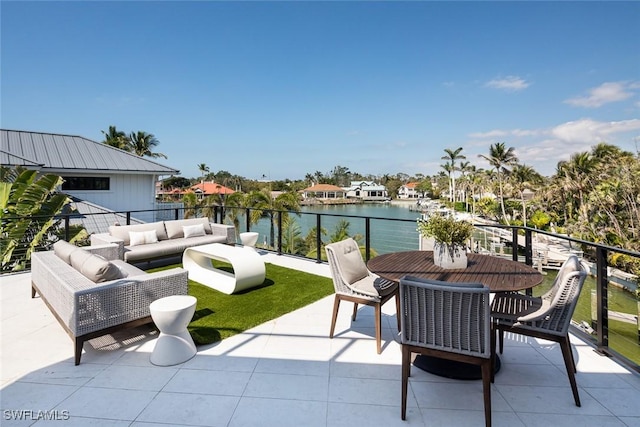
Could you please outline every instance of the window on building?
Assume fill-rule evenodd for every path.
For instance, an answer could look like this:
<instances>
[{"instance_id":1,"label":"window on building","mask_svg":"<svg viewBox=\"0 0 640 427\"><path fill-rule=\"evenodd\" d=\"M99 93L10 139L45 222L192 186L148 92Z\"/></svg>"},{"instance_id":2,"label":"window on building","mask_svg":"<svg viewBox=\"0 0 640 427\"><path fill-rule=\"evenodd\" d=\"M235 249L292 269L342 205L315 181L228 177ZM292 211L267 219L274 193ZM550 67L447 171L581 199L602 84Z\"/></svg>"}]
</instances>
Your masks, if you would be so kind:
<instances>
[{"instance_id":1,"label":"window on building","mask_svg":"<svg viewBox=\"0 0 640 427\"><path fill-rule=\"evenodd\" d=\"M64 181L62 185L62 190L89 190L93 191L108 190L110 189L110 177L63 177Z\"/></svg>"}]
</instances>

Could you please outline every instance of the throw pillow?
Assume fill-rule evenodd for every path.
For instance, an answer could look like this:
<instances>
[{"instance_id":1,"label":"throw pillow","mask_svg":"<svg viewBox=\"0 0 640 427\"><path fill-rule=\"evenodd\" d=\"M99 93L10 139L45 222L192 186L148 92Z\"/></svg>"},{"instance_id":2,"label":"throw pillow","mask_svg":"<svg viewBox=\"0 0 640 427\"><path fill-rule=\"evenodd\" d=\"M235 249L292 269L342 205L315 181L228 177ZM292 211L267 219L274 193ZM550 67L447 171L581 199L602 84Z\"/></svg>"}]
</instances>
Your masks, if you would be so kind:
<instances>
[{"instance_id":1,"label":"throw pillow","mask_svg":"<svg viewBox=\"0 0 640 427\"><path fill-rule=\"evenodd\" d=\"M155 243L158 242L158 239L156 230L148 230L150 231L145 231L143 232L144 236L145 244Z\"/></svg>"},{"instance_id":2,"label":"throw pillow","mask_svg":"<svg viewBox=\"0 0 640 427\"><path fill-rule=\"evenodd\" d=\"M63 240L58 240L53 246L54 253L61 259L68 264L71 264L70 257L71 253L79 249L80 248L76 246Z\"/></svg>"},{"instance_id":3,"label":"throw pillow","mask_svg":"<svg viewBox=\"0 0 640 427\"><path fill-rule=\"evenodd\" d=\"M200 236L205 236L204 224L194 224L196 225L183 226L183 233L185 238L195 237Z\"/></svg>"},{"instance_id":4,"label":"throw pillow","mask_svg":"<svg viewBox=\"0 0 640 427\"><path fill-rule=\"evenodd\" d=\"M95 254L92 254L84 250L77 250L70 255L72 267L78 271L94 283L98 283L117 279L121 277L121 273L117 266L107 260L103 257Z\"/></svg>"},{"instance_id":5,"label":"throw pillow","mask_svg":"<svg viewBox=\"0 0 640 427\"><path fill-rule=\"evenodd\" d=\"M146 243L145 236L145 232L141 231L142 232L138 232L130 231L129 234L130 246L142 245Z\"/></svg>"},{"instance_id":6,"label":"throw pillow","mask_svg":"<svg viewBox=\"0 0 640 427\"><path fill-rule=\"evenodd\" d=\"M362 258L359 247L355 241L351 239L348 239L334 244L335 252L338 259L340 272L343 279L346 283L351 284L368 276L369 272Z\"/></svg>"}]
</instances>

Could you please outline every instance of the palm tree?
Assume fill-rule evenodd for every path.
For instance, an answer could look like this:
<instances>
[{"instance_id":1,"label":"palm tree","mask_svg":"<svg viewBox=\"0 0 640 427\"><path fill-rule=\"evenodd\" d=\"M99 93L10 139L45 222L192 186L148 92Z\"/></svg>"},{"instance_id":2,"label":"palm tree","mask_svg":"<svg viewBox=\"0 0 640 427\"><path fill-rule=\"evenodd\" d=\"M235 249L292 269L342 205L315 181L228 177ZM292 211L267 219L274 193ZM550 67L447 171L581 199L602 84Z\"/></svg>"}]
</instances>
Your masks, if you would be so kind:
<instances>
[{"instance_id":1,"label":"palm tree","mask_svg":"<svg viewBox=\"0 0 640 427\"><path fill-rule=\"evenodd\" d=\"M102 134L106 137L102 144L104 144L126 151L131 151L130 141L125 132L119 131L116 128L116 126L109 126L108 132L101 130Z\"/></svg>"},{"instance_id":2,"label":"palm tree","mask_svg":"<svg viewBox=\"0 0 640 427\"><path fill-rule=\"evenodd\" d=\"M247 207L253 208L250 215L250 222L254 224L262 217L267 216L270 221L270 236L269 245L275 248L275 241L276 211L281 211L284 220L288 215L288 210L299 214L300 208L300 202L297 193L289 192L282 193L275 198L272 198L269 190L265 188L259 191L253 191L246 196Z\"/></svg>"},{"instance_id":3,"label":"palm tree","mask_svg":"<svg viewBox=\"0 0 640 427\"><path fill-rule=\"evenodd\" d=\"M524 196L524 191L527 189L535 189L538 184L542 182L542 176L537 172L532 167L518 164L513 167L511 175L516 189L519 193L522 205L522 209L523 225L527 227L526 202Z\"/></svg>"},{"instance_id":4,"label":"palm tree","mask_svg":"<svg viewBox=\"0 0 640 427\"><path fill-rule=\"evenodd\" d=\"M506 215L504 202L503 181L502 174L510 171L507 167L515 164L519 161L515 155L513 147L506 148L504 142L491 144L488 156L481 154L477 155L488 161L491 166L496 170L498 180L500 197L500 203L503 219L507 225L510 225Z\"/></svg>"},{"instance_id":5,"label":"palm tree","mask_svg":"<svg viewBox=\"0 0 640 427\"><path fill-rule=\"evenodd\" d=\"M200 172L202 177L201 182L204 182L205 176L205 175L209 173L210 170L208 166L204 163L201 163L197 165L198 169Z\"/></svg>"},{"instance_id":6,"label":"palm tree","mask_svg":"<svg viewBox=\"0 0 640 427\"><path fill-rule=\"evenodd\" d=\"M453 171L453 167L450 162L446 162L445 164L439 166L447 173L448 191L449 195L449 199L451 202L452 198L452 193L451 176Z\"/></svg>"},{"instance_id":7,"label":"palm tree","mask_svg":"<svg viewBox=\"0 0 640 427\"><path fill-rule=\"evenodd\" d=\"M146 157L157 158L161 157L166 159L167 157L165 154L157 152L151 151L160 144L155 136L146 132L142 131L137 132L131 132L129 136L132 152L141 157L148 156Z\"/></svg>"},{"instance_id":8,"label":"palm tree","mask_svg":"<svg viewBox=\"0 0 640 427\"><path fill-rule=\"evenodd\" d=\"M452 202L455 202L455 171L459 169L456 168L456 160L465 160L466 158L464 155L460 154L463 149L464 148L460 147L454 150L448 148L444 149L446 156L440 158L448 161L450 165L449 177L451 182L450 185L450 197Z\"/></svg>"}]
</instances>

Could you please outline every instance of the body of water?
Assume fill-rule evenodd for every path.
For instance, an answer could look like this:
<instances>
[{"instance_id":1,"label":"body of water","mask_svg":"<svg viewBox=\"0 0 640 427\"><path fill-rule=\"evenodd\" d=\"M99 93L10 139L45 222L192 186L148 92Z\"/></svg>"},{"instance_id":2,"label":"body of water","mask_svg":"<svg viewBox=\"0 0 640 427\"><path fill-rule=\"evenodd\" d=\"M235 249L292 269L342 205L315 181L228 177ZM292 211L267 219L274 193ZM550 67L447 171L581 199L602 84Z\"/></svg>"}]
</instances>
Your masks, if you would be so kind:
<instances>
[{"instance_id":1,"label":"body of water","mask_svg":"<svg viewBox=\"0 0 640 427\"><path fill-rule=\"evenodd\" d=\"M292 215L300 227L302 237L306 236L311 228L315 227L317 223L317 214L320 214L321 228L327 231L322 240L328 242L329 237L334 233L339 222L346 219L349 223L349 235L365 235L365 219L355 217L370 217L371 246L378 254L406 250L418 249L418 236L415 220L420 217L420 213L409 209L410 204L371 203L369 204L307 206L302 207L300 216ZM268 219L262 219L258 224L252 225L251 231L259 232L260 236L258 242L263 245L269 238L269 223ZM241 219L241 231L244 231L244 221ZM394 221L400 219L405 221Z\"/></svg>"}]
</instances>

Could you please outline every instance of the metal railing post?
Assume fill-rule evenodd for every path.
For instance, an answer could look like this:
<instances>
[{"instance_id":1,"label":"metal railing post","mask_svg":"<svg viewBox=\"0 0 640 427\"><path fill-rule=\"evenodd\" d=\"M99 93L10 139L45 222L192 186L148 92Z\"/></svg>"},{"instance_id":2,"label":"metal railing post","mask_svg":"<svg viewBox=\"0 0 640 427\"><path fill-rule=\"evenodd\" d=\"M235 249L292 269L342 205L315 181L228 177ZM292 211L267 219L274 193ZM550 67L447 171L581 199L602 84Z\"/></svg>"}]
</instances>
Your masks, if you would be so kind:
<instances>
[{"instance_id":1,"label":"metal railing post","mask_svg":"<svg viewBox=\"0 0 640 427\"><path fill-rule=\"evenodd\" d=\"M607 250L601 247L596 247L596 288L597 310L597 323L596 327L597 337L597 345L601 353L606 353L608 348L608 285L607 262Z\"/></svg>"},{"instance_id":2,"label":"metal railing post","mask_svg":"<svg viewBox=\"0 0 640 427\"><path fill-rule=\"evenodd\" d=\"M316 251L317 253L316 258L316 262L321 264L322 260L322 253L321 255L322 246L321 231L320 233L321 227L321 214L316 214Z\"/></svg>"},{"instance_id":3,"label":"metal railing post","mask_svg":"<svg viewBox=\"0 0 640 427\"><path fill-rule=\"evenodd\" d=\"M132 212L128 211L126 213L126 225L131 225L131 213Z\"/></svg>"},{"instance_id":4,"label":"metal railing post","mask_svg":"<svg viewBox=\"0 0 640 427\"><path fill-rule=\"evenodd\" d=\"M532 234L531 229L527 228L525 230L525 263L530 266L534 265L533 264L533 252L532 248L533 248Z\"/></svg>"},{"instance_id":5,"label":"metal railing post","mask_svg":"<svg viewBox=\"0 0 640 427\"><path fill-rule=\"evenodd\" d=\"M282 253L282 211L278 211L278 230L277 247L277 251L278 255L281 255Z\"/></svg>"},{"instance_id":6,"label":"metal railing post","mask_svg":"<svg viewBox=\"0 0 640 427\"><path fill-rule=\"evenodd\" d=\"M250 208L246 208L245 216L245 220L246 230L248 233L250 230Z\"/></svg>"},{"instance_id":7,"label":"metal railing post","mask_svg":"<svg viewBox=\"0 0 640 427\"><path fill-rule=\"evenodd\" d=\"M511 228L512 234L512 260L514 261L518 261L518 230L515 226Z\"/></svg>"},{"instance_id":8,"label":"metal railing post","mask_svg":"<svg viewBox=\"0 0 640 427\"><path fill-rule=\"evenodd\" d=\"M67 241L68 242L70 238L70 216L66 214L64 222L65 226L65 241Z\"/></svg>"},{"instance_id":9,"label":"metal railing post","mask_svg":"<svg viewBox=\"0 0 640 427\"><path fill-rule=\"evenodd\" d=\"M368 262L370 259L370 251L371 247L370 242L370 218L366 216L365 221L365 262Z\"/></svg>"}]
</instances>

